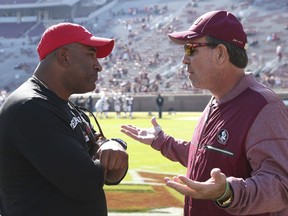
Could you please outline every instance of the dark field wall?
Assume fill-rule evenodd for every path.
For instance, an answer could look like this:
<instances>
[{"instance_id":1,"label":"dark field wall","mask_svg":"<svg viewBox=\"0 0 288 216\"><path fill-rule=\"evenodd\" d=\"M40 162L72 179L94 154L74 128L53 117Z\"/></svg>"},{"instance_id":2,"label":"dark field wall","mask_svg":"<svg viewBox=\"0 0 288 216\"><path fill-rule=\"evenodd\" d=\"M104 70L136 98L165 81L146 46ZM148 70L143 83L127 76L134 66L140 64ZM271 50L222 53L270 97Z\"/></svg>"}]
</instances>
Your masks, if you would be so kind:
<instances>
[{"instance_id":1,"label":"dark field wall","mask_svg":"<svg viewBox=\"0 0 288 216\"><path fill-rule=\"evenodd\" d=\"M211 95L206 94L192 95L175 95L161 94L164 98L164 102L163 109L164 112L169 111L202 111L211 98ZM147 95L143 96L133 96L134 98L134 102L133 109L135 112L144 111L157 111L156 101L156 95ZM279 97L283 99L288 99L288 93L278 93ZM109 97L110 106L109 111L114 111L113 103L113 99ZM95 96L91 96L93 97L93 104L95 104L99 97ZM70 100L75 101L75 96L73 96Z\"/></svg>"}]
</instances>

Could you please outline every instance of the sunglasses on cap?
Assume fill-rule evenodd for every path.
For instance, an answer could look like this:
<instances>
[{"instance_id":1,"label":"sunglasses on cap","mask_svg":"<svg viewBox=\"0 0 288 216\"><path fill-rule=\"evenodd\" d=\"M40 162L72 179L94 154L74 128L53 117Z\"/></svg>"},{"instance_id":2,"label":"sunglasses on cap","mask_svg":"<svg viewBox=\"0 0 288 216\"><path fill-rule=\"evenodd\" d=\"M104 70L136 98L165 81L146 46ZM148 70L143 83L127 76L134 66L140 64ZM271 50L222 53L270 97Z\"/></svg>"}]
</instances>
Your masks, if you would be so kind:
<instances>
[{"instance_id":1,"label":"sunglasses on cap","mask_svg":"<svg viewBox=\"0 0 288 216\"><path fill-rule=\"evenodd\" d=\"M216 46L219 44L207 43L188 43L184 45L184 49L186 57L187 56L192 56L194 51L197 49L195 48L206 46Z\"/></svg>"}]
</instances>

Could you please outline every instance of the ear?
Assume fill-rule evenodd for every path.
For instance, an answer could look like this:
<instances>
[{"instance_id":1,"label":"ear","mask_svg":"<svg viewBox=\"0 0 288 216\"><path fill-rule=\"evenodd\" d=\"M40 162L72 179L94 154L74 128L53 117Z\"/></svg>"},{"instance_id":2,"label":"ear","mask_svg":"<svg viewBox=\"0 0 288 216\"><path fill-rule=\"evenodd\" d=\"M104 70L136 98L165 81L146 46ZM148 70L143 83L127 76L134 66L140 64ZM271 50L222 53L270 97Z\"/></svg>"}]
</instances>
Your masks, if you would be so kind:
<instances>
[{"instance_id":1,"label":"ear","mask_svg":"<svg viewBox=\"0 0 288 216\"><path fill-rule=\"evenodd\" d=\"M221 64L226 61L228 60L229 62L229 58L228 51L225 45L221 44L219 44L216 48L217 52L216 53L217 62L220 64Z\"/></svg>"},{"instance_id":2,"label":"ear","mask_svg":"<svg viewBox=\"0 0 288 216\"><path fill-rule=\"evenodd\" d=\"M62 47L58 48L58 49L56 53L56 57L58 64L64 67L68 67L70 65L69 60L69 49L66 47Z\"/></svg>"}]
</instances>

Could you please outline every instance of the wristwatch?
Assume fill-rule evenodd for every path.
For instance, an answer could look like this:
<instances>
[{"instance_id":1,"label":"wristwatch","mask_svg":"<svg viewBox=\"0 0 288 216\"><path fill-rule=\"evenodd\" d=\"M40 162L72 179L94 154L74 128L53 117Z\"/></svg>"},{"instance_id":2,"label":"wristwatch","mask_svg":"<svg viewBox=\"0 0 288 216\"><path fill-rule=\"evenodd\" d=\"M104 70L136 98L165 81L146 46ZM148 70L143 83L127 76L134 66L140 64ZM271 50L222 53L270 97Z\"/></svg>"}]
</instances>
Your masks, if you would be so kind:
<instances>
[{"instance_id":1,"label":"wristwatch","mask_svg":"<svg viewBox=\"0 0 288 216\"><path fill-rule=\"evenodd\" d=\"M223 208L226 208L230 206L232 202L234 197L234 193L232 188L231 187L230 183L227 180L227 186L226 190L223 197L223 194L222 197L213 201L219 206Z\"/></svg>"},{"instance_id":2,"label":"wristwatch","mask_svg":"<svg viewBox=\"0 0 288 216\"><path fill-rule=\"evenodd\" d=\"M112 138L109 140L111 140L118 142L126 151L127 149L127 143L123 140L119 138Z\"/></svg>"}]
</instances>

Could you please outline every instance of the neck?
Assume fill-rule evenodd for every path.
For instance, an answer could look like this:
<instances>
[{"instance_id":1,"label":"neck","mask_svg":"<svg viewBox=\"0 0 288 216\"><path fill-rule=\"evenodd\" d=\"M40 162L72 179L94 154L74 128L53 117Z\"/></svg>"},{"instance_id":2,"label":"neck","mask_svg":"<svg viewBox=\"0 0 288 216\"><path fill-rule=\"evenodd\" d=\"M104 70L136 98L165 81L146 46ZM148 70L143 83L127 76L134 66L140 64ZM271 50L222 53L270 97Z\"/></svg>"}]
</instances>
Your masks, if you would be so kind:
<instances>
[{"instance_id":1,"label":"neck","mask_svg":"<svg viewBox=\"0 0 288 216\"><path fill-rule=\"evenodd\" d=\"M214 96L217 102L218 101L224 97L235 88L235 87L241 80L245 75L245 72L243 71L239 71L233 76L228 76L230 75L224 76L222 77L218 84L217 88L213 89L216 91L211 91L211 92ZM222 81L225 80L225 82ZM216 89L218 90L215 90Z\"/></svg>"},{"instance_id":2,"label":"neck","mask_svg":"<svg viewBox=\"0 0 288 216\"><path fill-rule=\"evenodd\" d=\"M49 84L47 84L34 74L33 77L43 86L47 89L51 91L54 91L47 85Z\"/></svg>"},{"instance_id":3,"label":"neck","mask_svg":"<svg viewBox=\"0 0 288 216\"><path fill-rule=\"evenodd\" d=\"M34 74L33 77L36 81L37 80L40 84L41 85L47 89L51 91L57 95L57 96L66 101L69 99L69 96L65 96L58 93L56 93L58 92L54 90L51 86L46 83L48 82L42 81L44 80L38 77L38 76Z\"/></svg>"},{"instance_id":4,"label":"neck","mask_svg":"<svg viewBox=\"0 0 288 216\"><path fill-rule=\"evenodd\" d=\"M62 82L61 75L61 69L52 57L48 58L46 57L45 59L40 62L34 72L34 76L38 81L38 82L46 88L53 92L59 97L64 100L67 101L71 95L71 92L66 89L64 83Z\"/></svg>"}]
</instances>

